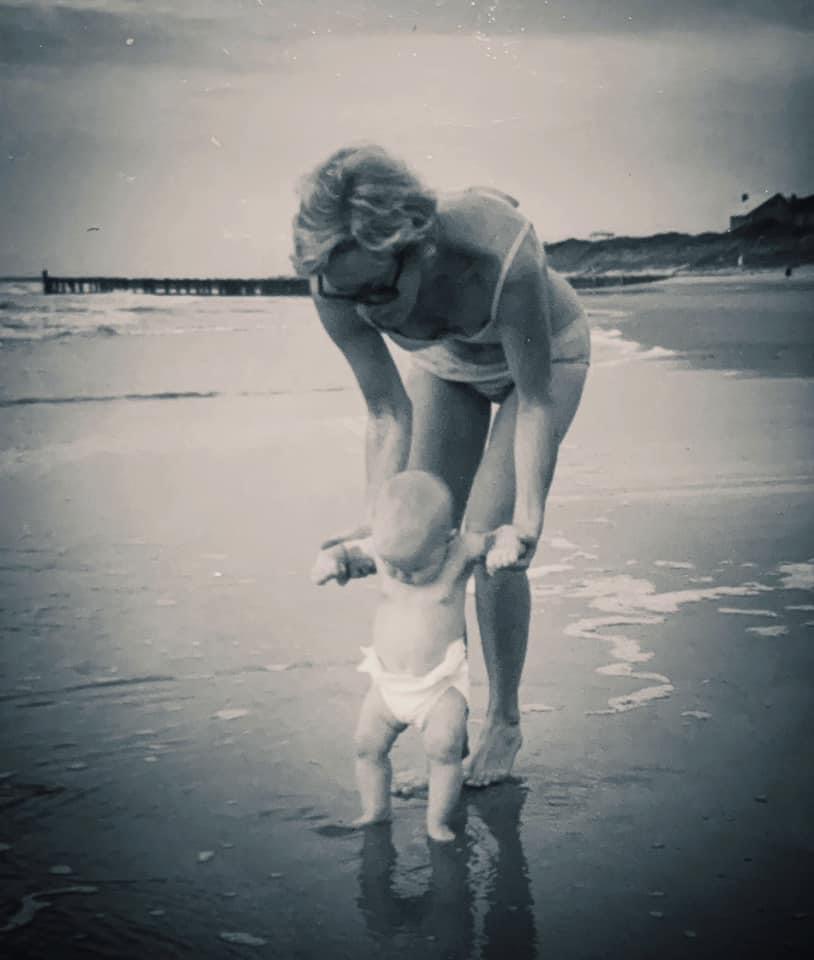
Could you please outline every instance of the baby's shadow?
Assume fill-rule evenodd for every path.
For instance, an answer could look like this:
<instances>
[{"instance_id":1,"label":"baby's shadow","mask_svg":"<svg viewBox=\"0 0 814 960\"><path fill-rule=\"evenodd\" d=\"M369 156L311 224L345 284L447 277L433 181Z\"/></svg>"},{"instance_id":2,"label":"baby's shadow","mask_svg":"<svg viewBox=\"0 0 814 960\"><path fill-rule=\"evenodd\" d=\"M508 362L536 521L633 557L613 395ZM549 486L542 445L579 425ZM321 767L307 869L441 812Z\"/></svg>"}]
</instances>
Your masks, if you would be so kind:
<instances>
[{"instance_id":1,"label":"baby's shadow","mask_svg":"<svg viewBox=\"0 0 814 960\"><path fill-rule=\"evenodd\" d=\"M459 958L477 955L494 958L510 955L518 960L531 960L536 954L537 938L528 868L520 837L520 818L527 790L518 780L480 791L465 791L454 823L457 840L448 844L429 843L429 877L420 893L404 893L415 886L415 880L399 867L390 823L364 828L359 874L357 902L370 934L383 944L404 933L420 942L423 954ZM487 906L482 922L476 922L485 902Z\"/></svg>"}]
</instances>

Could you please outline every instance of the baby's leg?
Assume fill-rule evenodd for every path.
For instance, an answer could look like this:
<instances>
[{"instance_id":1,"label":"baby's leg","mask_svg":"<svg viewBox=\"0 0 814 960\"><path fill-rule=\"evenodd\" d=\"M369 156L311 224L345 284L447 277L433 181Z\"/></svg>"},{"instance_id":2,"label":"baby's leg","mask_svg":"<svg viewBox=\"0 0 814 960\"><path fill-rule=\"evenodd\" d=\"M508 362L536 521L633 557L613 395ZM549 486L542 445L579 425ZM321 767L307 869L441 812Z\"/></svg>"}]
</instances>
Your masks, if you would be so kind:
<instances>
[{"instance_id":1,"label":"baby's leg","mask_svg":"<svg viewBox=\"0 0 814 960\"><path fill-rule=\"evenodd\" d=\"M462 763L466 734L466 726L468 711L466 700L456 688L449 688L433 707L428 716L423 733L424 744L429 764L429 791L427 815L427 829L431 838L440 842L447 842L454 839L454 834L447 823L459 798L462 784Z\"/></svg>"},{"instance_id":2,"label":"baby's leg","mask_svg":"<svg viewBox=\"0 0 814 960\"><path fill-rule=\"evenodd\" d=\"M378 689L373 685L368 691L362 706L355 736L357 783L362 806L362 814L354 823L355 827L387 820L390 816L390 792L392 773L389 752L397 736L405 729L405 725L398 722L384 702Z\"/></svg>"}]
</instances>

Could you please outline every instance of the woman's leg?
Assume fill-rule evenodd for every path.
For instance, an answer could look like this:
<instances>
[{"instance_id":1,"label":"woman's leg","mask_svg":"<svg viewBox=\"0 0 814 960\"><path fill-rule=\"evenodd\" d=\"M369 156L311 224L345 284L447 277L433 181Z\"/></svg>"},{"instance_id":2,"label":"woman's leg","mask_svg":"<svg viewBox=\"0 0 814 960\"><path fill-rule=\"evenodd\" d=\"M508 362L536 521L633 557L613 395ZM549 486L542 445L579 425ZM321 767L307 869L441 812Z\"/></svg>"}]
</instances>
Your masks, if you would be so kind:
<instances>
[{"instance_id":1,"label":"woman's leg","mask_svg":"<svg viewBox=\"0 0 814 960\"><path fill-rule=\"evenodd\" d=\"M456 511L455 522L460 525L475 475L482 457L489 428L491 409L489 401L464 384L441 380L424 370L413 366L406 379L406 388L413 405L412 440L408 468L433 472L442 478L449 487L453 496Z\"/></svg>"},{"instance_id":2,"label":"woman's leg","mask_svg":"<svg viewBox=\"0 0 814 960\"><path fill-rule=\"evenodd\" d=\"M476 571L476 594L478 621L489 684L489 698L486 717L477 744L466 764L468 785L483 786L505 779L510 773L515 756L521 745L518 692L527 646L531 596L525 572L504 571L489 578L480 566ZM517 399L515 391L504 402L496 414L489 440L474 482L466 514L466 526L473 531L486 531L512 521L515 495L514 445ZM555 409L557 442L562 441L578 409L588 365L580 363L554 363L551 390Z\"/></svg>"}]
</instances>

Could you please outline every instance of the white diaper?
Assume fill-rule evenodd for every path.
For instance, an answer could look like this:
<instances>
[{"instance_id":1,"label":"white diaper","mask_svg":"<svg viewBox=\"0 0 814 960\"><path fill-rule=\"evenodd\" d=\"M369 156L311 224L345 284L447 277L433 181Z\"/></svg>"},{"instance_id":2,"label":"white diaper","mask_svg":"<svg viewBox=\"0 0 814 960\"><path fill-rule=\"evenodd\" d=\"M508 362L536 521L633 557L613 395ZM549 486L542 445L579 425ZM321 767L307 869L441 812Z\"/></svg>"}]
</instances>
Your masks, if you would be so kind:
<instances>
[{"instance_id":1,"label":"white diaper","mask_svg":"<svg viewBox=\"0 0 814 960\"><path fill-rule=\"evenodd\" d=\"M432 708L449 688L457 689L468 704L469 700L469 673L465 642L460 638L449 646L443 661L423 676L387 672L383 667L379 658L372 647L361 647L364 659L357 669L370 674L373 682L378 688L385 703L399 722L417 727L421 731Z\"/></svg>"}]
</instances>

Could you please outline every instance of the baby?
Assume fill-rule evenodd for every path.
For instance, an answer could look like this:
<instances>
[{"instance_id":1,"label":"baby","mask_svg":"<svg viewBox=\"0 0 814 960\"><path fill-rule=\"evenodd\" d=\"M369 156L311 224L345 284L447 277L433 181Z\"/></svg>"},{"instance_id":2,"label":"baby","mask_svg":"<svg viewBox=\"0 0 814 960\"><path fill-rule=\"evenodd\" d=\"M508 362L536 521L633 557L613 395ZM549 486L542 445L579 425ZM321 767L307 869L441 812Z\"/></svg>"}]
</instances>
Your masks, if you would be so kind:
<instances>
[{"instance_id":1,"label":"baby","mask_svg":"<svg viewBox=\"0 0 814 960\"><path fill-rule=\"evenodd\" d=\"M371 538L343 542L320 552L311 575L317 585L336 578L342 584L350 578L379 572L380 598L374 622L372 647L362 647L364 658L358 669L371 675L372 682L362 707L356 733L356 773L362 808L356 827L389 819L392 770L388 755L398 735L411 724L421 732L429 766L427 832L434 841L447 842L455 838L448 821L461 792L470 686L465 641L465 590L475 563L485 559L488 573L518 562L517 541L512 535L461 533L453 529L453 500L447 487L438 477L418 470L396 474L385 484L375 504Z\"/></svg>"}]
</instances>

